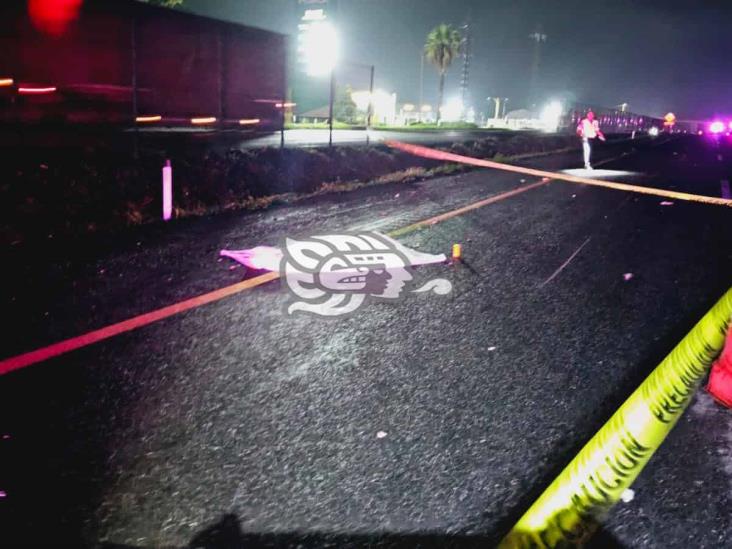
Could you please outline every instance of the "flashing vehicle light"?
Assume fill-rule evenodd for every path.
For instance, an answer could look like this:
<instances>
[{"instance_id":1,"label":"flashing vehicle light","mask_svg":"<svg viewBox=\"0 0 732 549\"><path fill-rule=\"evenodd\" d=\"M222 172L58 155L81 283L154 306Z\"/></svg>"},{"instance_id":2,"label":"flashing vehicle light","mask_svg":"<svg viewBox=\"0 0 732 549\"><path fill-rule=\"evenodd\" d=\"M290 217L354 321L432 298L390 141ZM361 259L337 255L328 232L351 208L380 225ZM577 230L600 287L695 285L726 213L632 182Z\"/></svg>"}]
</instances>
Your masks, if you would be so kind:
<instances>
[{"instance_id":1,"label":"flashing vehicle light","mask_svg":"<svg viewBox=\"0 0 732 549\"><path fill-rule=\"evenodd\" d=\"M53 93L57 91L57 87L53 86L46 87L18 87L18 93L23 94L48 94Z\"/></svg>"},{"instance_id":2,"label":"flashing vehicle light","mask_svg":"<svg viewBox=\"0 0 732 549\"><path fill-rule=\"evenodd\" d=\"M725 124L721 121L715 121L710 124L709 128L712 134L717 134L721 133L725 131Z\"/></svg>"}]
</instances>

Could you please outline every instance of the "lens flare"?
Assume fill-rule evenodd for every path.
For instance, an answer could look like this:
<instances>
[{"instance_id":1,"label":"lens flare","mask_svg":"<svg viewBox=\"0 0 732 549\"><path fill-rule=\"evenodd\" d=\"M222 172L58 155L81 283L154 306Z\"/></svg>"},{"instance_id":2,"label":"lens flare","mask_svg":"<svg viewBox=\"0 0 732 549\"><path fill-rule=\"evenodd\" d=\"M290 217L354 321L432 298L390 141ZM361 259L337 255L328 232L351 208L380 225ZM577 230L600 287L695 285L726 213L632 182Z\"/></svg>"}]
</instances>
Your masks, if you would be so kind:
<instances>
[{"instance_id":1,"label":"lens flare","mask_svg":"<svg viewBox=\"0 0 732 549\"><path fill-rule=\"evenodd\" d=\"M32 23L41 31L53 35L60 35L64 33L71 22L77 18L79 10L83 0L29 0L28 5L28 10Z\"/></svg>"},{"instance_id":2,"label":"lens flare","mask_svg":"<svg viewBox=\"0 0 732 549\"><path fill-rule=\"evenodd\" d=\"M718 120L713 122L709 125L709 129L713 134L717 134L721 133L725 131L725 126L724 122Z\"/></svg>"}]
</instances>

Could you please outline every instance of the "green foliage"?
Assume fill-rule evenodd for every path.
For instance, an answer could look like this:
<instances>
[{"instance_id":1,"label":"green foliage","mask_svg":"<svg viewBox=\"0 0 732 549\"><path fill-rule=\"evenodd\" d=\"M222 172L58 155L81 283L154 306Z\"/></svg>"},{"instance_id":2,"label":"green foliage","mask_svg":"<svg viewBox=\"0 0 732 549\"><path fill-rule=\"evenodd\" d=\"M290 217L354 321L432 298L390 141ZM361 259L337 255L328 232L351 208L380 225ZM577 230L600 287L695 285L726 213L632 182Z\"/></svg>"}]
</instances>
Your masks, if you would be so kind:
<instances>
[{"instance_id":1,"label":"green foliage","mask_svg":"<svg viewBox=\"0 0 732 549\"><path fill-rule=\"evenodd\" d=\"M357 107L351 96L352 90L350 86L345 86L347 87L337 90L334 105L334 120L346 123L347 124L356 124L359 120L360 116L357 110Z\"/></svg>"},{"instance_id":2,"label":"green foliage","mask_svg":"<svg viewBox=\"0 0 732 549\"><path fill-rule=\"evenodd\" d=\"M225 152L218 146L210 148L172 135L141 144L139 157L123 152L129 143L118 135L99 135L97 143L88 147L51 149L23 144L9 148L4 167L5 179L0 187L0 246L45 241L52 235L55 240L95 232L114 232L129 226L159 221L161 211L160 168L166 159L172 159L175 171L174 200L177 216L202 215L230 209L264 207L310 193L341 192L362 186L368 182L389 183L406 182L424 177L457 173L468 168L417 157L383 147L277 148L242 150L235 148ZM442 149L469 156L512 161L523 156L541 154L578 146L575 135L547 136L539 134L503 134L455 144Z\"/></svg>"},{"instance_id":3,"label":"green foliage","mask_svg":"<svg viewBox=\"0 0 732 549\"><path fill-rule=\"evenodd\" d=\"M464 130L484 131L493 133L495 130L489 130L479 127L477 124L465 122L447 122L439 125L434 123L414 123L406 126L386 125L375 125L374 128L381 130L406 131L411 131L415 132L424 131Z\"/></svg>"},{"instance_id":4,"label":"green foliage","mask_svg":"<svg viewBox=\"0 0 732 549\"><path fill-rule=\"evenodd\" d=\"M182 4L184 0L139 0L139 1L155 5L172 8L178 6Z\"/></svg>"},{"instance_id":5,"label":"green foliage","mask_svg":"<svg viewBox=\"0 0 732 549\"><path fill-rule=\"evenodd\" d=\"M434 64L440 73L445 73L454 60L460 54L462 38L458 30L450 25L444 24L440 24L429 33L424 48L424 52L427 60Z\"/></svg>"},{"instance_id":6,"label":"green foliage","mask_svg":"<svg viewBox=\"0 0 732 549\"><path fill-rule=\"evenodd\" d=\"M441 108L443 101L445 75L452 62L460 55L463 40L458 30L450 25L444 24L440 24L429 33L424 48L424 55L437 69L440 75L439 82L437 113L437 121L439 125L441 115Z\"/></svg>"}]
</instances>

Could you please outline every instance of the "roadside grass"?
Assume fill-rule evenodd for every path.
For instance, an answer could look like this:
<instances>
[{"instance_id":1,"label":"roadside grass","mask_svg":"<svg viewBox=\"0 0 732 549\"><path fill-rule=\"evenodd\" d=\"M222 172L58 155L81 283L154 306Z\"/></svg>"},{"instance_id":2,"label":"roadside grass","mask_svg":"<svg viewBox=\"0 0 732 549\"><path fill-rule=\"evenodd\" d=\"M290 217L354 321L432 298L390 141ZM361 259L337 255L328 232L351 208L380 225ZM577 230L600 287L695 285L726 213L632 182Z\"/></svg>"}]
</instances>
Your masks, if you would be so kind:
<instances>
[{"instance_id":1,"label":"roadside grass","mask_svg":"<svg viewBox=\"0 0 732 549\"><path fill-rule=\"evenodd\" d=\"M95 147L82 149L18 149L17 154L8 154L1 171L4 175L0 189L0 244L23 245L36 241L78 236L91 233L115 233L128 227L160 222L162 206L160 186L161 166L170 158L173 165L173 195L175 218L183 218L239 209L254 210L297 201L325 194L346 192L368 186L409 183L435 177L446 176L474 169L469 166L420 158L382 146L366 147L231 149L223 153L207 148L177 148L165 141L165 149L158 146L141 150L139 157L121 156L111 148ZM576 149L575 136L544 136L523 134L487 136L439 148L457 154L505 162Z\"/></svg>"}]
</instances>

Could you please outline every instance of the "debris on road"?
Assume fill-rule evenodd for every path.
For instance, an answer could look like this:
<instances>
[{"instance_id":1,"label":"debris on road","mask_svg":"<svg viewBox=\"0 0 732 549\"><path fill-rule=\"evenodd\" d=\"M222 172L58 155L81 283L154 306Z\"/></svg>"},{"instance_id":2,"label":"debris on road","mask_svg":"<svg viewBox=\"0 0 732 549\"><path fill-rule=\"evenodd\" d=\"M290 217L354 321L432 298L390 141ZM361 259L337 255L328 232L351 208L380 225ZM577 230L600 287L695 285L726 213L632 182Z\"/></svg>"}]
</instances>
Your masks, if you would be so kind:
<instances>
[{"instance_id":1,"label":"debris on road","mask_svg":"<svg viewBox=\"0 0 732 549\"><path fill-rule=\"evenodd\" d=\"M674 203L670 201L663 201L659 204L662 206L672 206Z\"/></svg>"},{"instance_id":2,"label":"debris on road","mask_svg":"<svg viewBox=\"0 0 732 549\"><path fill-rule=\"evenodd\" d=\"M634 277L633 273L625 273L624 275L623 273L623 278L625 281L629 281L630 280Z\"/></svg>"},{"instance_id":3,"label":"debris on road","mask_svg":"<svg viewBox=\"0 0 732 549\"><path fill-rule=\"evenodd\" d=\"M625 489L621 495L621 499L624 503L628 503L632 501L634 498L635 492L631 489Z\"/></svg>"},{"instance_id":4,"label":"debris on road","mask_svg":"<svg viewBox=\"0 0 732 549\"><path fill-rule=\"evenodd\" d=\"M385 438L387 436L387 432L383 431L379 431L376 433L376 437L379 439Z\"/></svg>"},{"instance_id":5,"label":"debris on road","mask_svg":"<svg viewBox=\"0 0 732 549\"><path fill-rule=\"evenodd\" d=\"M461 260L462 256L462 248L460 244L456 243L452 245L452 260L457 261Z\"/></svg>"}]
</instances>

